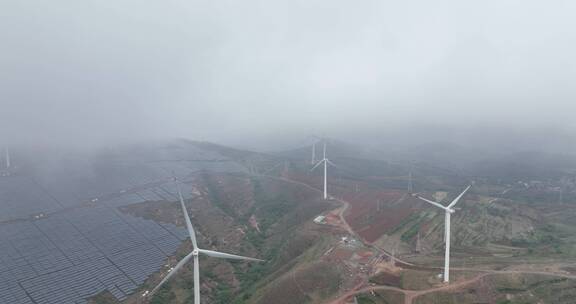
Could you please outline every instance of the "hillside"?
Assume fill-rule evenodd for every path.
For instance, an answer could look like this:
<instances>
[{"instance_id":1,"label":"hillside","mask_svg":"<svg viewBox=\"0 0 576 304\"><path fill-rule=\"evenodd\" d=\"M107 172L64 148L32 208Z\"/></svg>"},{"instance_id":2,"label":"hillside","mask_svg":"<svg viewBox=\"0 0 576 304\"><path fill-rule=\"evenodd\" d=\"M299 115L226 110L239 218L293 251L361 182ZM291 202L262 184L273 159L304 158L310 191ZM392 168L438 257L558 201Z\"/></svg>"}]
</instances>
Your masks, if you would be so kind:
<instances>
[{"instance_id":1,"label":"hillside","mask_svg":"<svg viewBox=\"0 0 576 304\"><path fill-rule=\"evenodd\" d=\"M331 232L325 235L325 231L310 229L308 221L329 208L331 204L320 200L315 192L272 179L255 177L242 174L220 174L208 172L201 172L193 177L190 185L197 196L188 200L190 214L199 238L199 244L205 248L213 249L266 259L266 264L248 264L209 259L202 259L202 293L204 303L229 303L238 298L248 300L253 297L266 297L265 293L256 293L260 285L281 277L291 265L296 265L301 256L324 238L330 238ZM121 210L132 215L178 225L184 225L180 205L172 202L148 202L140 204L127 206ZM162 290L150 303L185 303L191 295L190 284L190 268L188 267ZM153 287L157 280L152 279L146 284L148 290ZM180 252L190 251L189 244L185 243ZM257 300L253 303L265 303L266 300ZM336 280L339 273L335 273Z\"/></svg>"},{"instance_id":2,"label":"hillside","mask_svg":"<svg viewBox=\"0 0 576 304\"><path fill-rule=\"evenodd\" d=\"M507 278L512 275L522 278L534 274L542 275L545 281L572 271L570 266L576 259L573 234L576 230L576 222L571 212L576 206L571 201L574 187L565 179L547 181L545 185L503 182L496 178L477 177L472 191L459 204L453 217L452 254L454 285L447 294L438 276L443 255L443 215L431 206L416 199L407 192L410 174L413 189L421 195L445 202L450 201L472 178L422 163L407 164L353 157L346 148L332 159L338 166L330 168L329 192L333 198L326 202L320 199L322 183L320 172L310 172L309 160L296 158L291 151L281 156L258 156L237 152L232 153L239 163L248 164L249 170L241 172L217 172L202 170L189 176L186 183L193 196L186 201L203 246L224 251L265 258L268 262L261 264L202 260L202 294L204 303L339 303L357 294L358 303L443 303L447 301L470 303L488 298L488 302L526 299L521 292L511 296L505 287ZM151 201L121 208L123 212L139 217L182 226L182 217L179 205L172 201ZM155 296L150 303L186 303L192 293L189 267ZM475 293L462 294L461 288L480 281L482 288ZM151 289L163 274L158 273L148 280L142 291ZM561 182L563 191L563 201L557 201L554 190ZM534 287L522 280L519 289L529 292ZM191 249L186 241L179 250L178 256ZM542 199L524 200L534 193L542 193ZM322 223L314 223L312 219L321 214L325 217ZM137 302L143 300L138 293L126 302ZM373 288L373 293L363 294L363 290ZM167 267L177 261L172 258Z\"/></svg>"}]
</instances>

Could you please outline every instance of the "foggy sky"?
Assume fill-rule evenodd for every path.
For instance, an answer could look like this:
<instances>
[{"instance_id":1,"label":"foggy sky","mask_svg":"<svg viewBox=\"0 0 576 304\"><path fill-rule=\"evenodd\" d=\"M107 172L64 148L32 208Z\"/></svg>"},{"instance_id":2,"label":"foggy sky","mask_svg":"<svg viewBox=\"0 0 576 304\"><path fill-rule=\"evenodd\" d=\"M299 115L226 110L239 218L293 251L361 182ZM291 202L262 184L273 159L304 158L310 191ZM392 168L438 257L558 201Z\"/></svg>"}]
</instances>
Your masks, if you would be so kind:
<instances>
[{"instance_id":1,"label":"foggy sky","mask_svg":"<svg viewBox=\"0 0 576 304\"><path fill-rule=\"evenodd\" d=\"M573 118L576 107L576 1L495 0L477 1L294 0L218 0L214 1L68 0L7 0L0 3L0 141L11 143L51 142L68 143L101 143L151 138L182 137L233 143L269 138L281 134L298 138L313 133L327 133L331 136L361 134L389 134L412 128L441 125L450 128L477 128L501 126L515 128L576 131Z\"/></svg>"}]
</instances>

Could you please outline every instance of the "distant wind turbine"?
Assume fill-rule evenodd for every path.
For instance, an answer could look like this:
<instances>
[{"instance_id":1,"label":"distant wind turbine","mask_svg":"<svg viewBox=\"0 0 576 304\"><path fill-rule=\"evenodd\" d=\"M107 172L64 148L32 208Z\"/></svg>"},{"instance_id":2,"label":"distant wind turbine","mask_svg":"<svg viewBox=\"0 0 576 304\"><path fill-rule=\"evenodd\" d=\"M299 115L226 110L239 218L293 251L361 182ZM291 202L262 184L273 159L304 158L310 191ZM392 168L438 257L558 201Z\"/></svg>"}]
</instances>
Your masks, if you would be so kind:
<instances>
[{"instance_id":1,"label":"distant wind turbine","mask_svg":"<svg viewBox=\"0 0 576 304\"><path fill-rule=\"evenodd\" d=\"M451 214L455 212L453 208L464 195L471 187L473 185L470 185L446 207L442 205L437 202L429 200L418 195L414 195L418 198L444 210L445 212L445 261L444 272L443 279L444 277L444 282L449 283L449 275L450 253L450 226Z\"/></svg>"},{"instance_id":2,"label":"distant wind turbine","mask_svg":"<svg viewBox=\"0 0 576 304\"><path fill-rule=\"evenodd\" d=\"M410 194L414 192L413 181L413 162L410 166L409 173L409 175L408 180L409 178L408 185L408 193Z\"/></svg>"},{"instance_id":3,"label":"distant wind turbine","mask_svg":"<svg viewBox=\"0 0 576 304\"><path fill-rule=\"evenodd\" d=\"M11 166L11 162L9 150L7 147L5 150L5 159L6 169L9 169Z\"/></svg>"},{"instance_id":4,"label":"distant wind turbine","mask_svg":"<svg viewBox=\"0 0 576 304\"><path fill-rule=\"evenodd\" d=\"M312 147L311 163L313 166L316 162L316 145L320 142L320 138L314 135L312 136L311 136L313 140Z\"/></svg>"},{"instance_id":5,"label":"distant wind turbine","mask_svg":"<svg viewBox=\"0 0 576 304\"><path fill-rule=\"evenodd\" d=\"M316 143L318 142L314 141L312 145L312 153L311 164L314 164L315 163L316 155Z\"/></svg>"},{"instance_id":6,"label":"distant wind turbine","mask_svg":"<svg viewBox=\"0 0 576 304\"><path fill-rule=\"evenodd\" d=\"M317 168L320 164L324 164L324 192L323 196L325 200L328 199L327 186L327 170L328 164L335 166L327 157L326 154L326 142L324 142L323 149L323 159L318 162L311 170L312 171Z\"/></svg>"},{"instance_id":7,"label":"distant wind turbine","mask_svg":"<svg viewBox=\"0 0 576 304\"><path fill-rule=\"evenodd\" d=\"M179 186L178 187L178 192L179 198L186 222L187 227L193 247L193 251L181 260L177 264L161 282L154 288L150 294L152 295L180 269L191 259L193 258L194 274L194 304L200 304L200 286L199 263L199 254L203 254L212 257L226 259L257 261L262 262L263 260L224 253L220 252L202 249L198 248L195 232L191 223Z\"/></svg>"}]
</instances>

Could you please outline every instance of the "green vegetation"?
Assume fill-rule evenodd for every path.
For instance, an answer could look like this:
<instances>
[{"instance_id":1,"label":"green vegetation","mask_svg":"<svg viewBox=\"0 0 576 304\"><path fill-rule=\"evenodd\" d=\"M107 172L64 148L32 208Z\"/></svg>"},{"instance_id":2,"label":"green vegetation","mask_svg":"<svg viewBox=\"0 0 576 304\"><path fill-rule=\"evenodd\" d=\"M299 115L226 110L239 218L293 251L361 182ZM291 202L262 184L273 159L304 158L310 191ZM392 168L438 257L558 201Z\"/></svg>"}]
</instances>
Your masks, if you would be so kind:
<instances>
[{"instance_id":1,"label":"green vegetation","mask_svg":"<svg viewBox=\"0 0 576 304\"><path fill-rule=\"evenodd\" d=\"M378 304L383 302L378 302L373 299L373 297L366 295L358 295L356 299L358 304Z\"/></svg>"},{"instance_id":2,"label":"green vegetation","mask_svg":"<svg viewBox=\"0 0 576 304\"><path fill-rule=\"evenodd\" d=\"M422 223L422 218L419 218L416 222L407 229L401 236L402 241L407 242L408 242L414 238L418 233L420 231L421 221Z\"/></svg>"},{"instance_id":3,"label":"green vegetation","mask_svg":"<svg viewBox=\"0 0 576 304\"><path fill-rule=\"evenodd\" d=\"M170 283L167 283L167 284L160 288L153 297L150 303L153 304L166 304L173 303L176 298L175 294L174 293L170 287Z\"/></svg>"},{"instance_id":4,"label":"green vegetation","mask_svg":"<svg viewBox=\"0 0 576 304\"><path fill-rule=\"evenodd\" d=\"M490 302L494 301L499 304L522 304L543 303L566 304L573 303L573 300L576 295L576 282L572 280L541 275L500 274L484 278L483 281L469 288L452 292L441 292L428 294L416 299L416 304L438 304L450 303L469 304Z\"/></svg>"},{"instance_id":5,"label":"green vegetation","mask_svg":"<svg viewBox=\"0 0 576 304\"><path fill-rule=\"evenodd\" d=\"M562 238L563 237L567 236L562 234L560 230L554 224L547 224L536 229L530 234L528 238L515 239L509 240L512 246L524 248L529 248L528 254L543 253L549 256L551 254L562 254L563 252L562 248L565 242Z\"/></svg>"},{"instance_id":6,"label":"green vegetation","mask_svg":"<svg viewBox=\"0 0 576 304\"><path fill-rule=\"evenodd\" d=\"M233 219L236 215L234 211L225 201L220 195L220 191L218 191L218 186L213 182L211 177L205 172L202 172L202 176L205 186L207 190L209 200L216 206Z\"/></svg>"},{"instance_id":7,"label":"green vegetation","mask_svg":"<svg viewBox=\"0 0 576 304\"><path fill-rule=\"evenodd\" d=\"M412 214L403 221L393 229L390 233L390 234L394 234L400 231L407 226L415 223L419 221L421 217L422 216L418 213L413 213L415 214Z\"/></svg>"},{"instance_id":8,"label":"green vegetation","mask_svg":"<svg viewBox=\"0 0 576 304\"><path fill-rule=\"evenodd\" d=\"M491 279L497 287L497 290L501 296L508 295L508 298L500 299L498 303L520 304L527 303L573 303L573 299L576 294L576 282L563 278L557 278L540 275L525 275L521 276L515 275L498 275Z\"/></svg>"},{"instance_id":9,"label":"green vegetation","mask_svg":"<svg viewBox=\"0 0 576 304\"><path fill-rule=\"evenodd\" d=\"M282 217L294 209L298 205L294 202L291 202L287 195L283 193L279 193L271 195L265 191L261 181L256 178L252 178L252 183L255 203L251 213L255 214L260 220L260 228L264 233Z\"/></svg>"},{"instance_id":10,"label":"green vegetation","mask_svg":"<svg viewBox=\"0 0 576 304\"><path fill-rule=\"evenodd\" d=\"M404 302L404 295L398 292L394 291L377 291L373 293L360 294L357 297L358 304L395 304Z\"/></svg>"},{"instance_id":11,"label":"green vegetation","mask_svg":"<svg viewBox=\"0 0 576 304\"><path fill-rule=\"evenodd\" d=\"M401 288L409 290L422 290L427 289L432 287L429 278L433 277L436 273L424 271L410 270L404 270L401 275Z\"/></svg>"},{"instance_id":12,"label":"green vegetation","mask_svg":"<svg viewBox=\"0 0 576 304\"><path fill-rule=\"evenodd\" d=\"M214 294L214 300L216 304L227 304L232 303L233 298L234 298L232 289L226 284L222 282L218 282L218 284L216 287Z\"/></svg>"},{"instance_id":13,"label":"green vegetation","mask_svg":"<svg viewBox=\"0 0 576 304\"><path fill-rule=\"evenodd\" d=\"M416 213L412 214L405 219L390 232L391 236L393 234L402 232L401 236L401 240L405 242L409 242L417 235L420 230L422 223L429 219L429 214L426 212Z\"/></svg>"}]
</instances>

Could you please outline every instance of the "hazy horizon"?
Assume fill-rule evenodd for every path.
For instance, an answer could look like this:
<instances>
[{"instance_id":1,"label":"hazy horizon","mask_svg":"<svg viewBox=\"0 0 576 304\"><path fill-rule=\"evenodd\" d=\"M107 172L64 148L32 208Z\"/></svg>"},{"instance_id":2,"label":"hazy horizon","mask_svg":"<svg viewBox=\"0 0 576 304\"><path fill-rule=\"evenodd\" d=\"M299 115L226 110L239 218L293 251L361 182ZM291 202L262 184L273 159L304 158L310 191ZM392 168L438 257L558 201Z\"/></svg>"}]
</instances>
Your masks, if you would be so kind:
<instances>
[{"instance_id":1,"label":"hazy horizon","mask_svg":"<svg viewBox=\"0 0 576 304\"><path fill-rule=\"evenodd\" d=\"M410 1L399 3L376 1L355 2L339 1L243 1L195 2L165 1L158 3L123 0L111 2L62 0L43 3L25 0L1 3L0 40L4 46L0 60L0 146L18 144L51 144L75 146L93 146L178 137L210 141L241 147L265 150L294 145L314 134L367 143L375 140L378 144L445 140L467 144L476 138L482 142L502 143L514 147L560 150L573 147L570 141L576 132L571 113L575 111L576 51L574 10L576 3L567 1L486 1L479 3Z\"/></svg>"}]
</instances>

